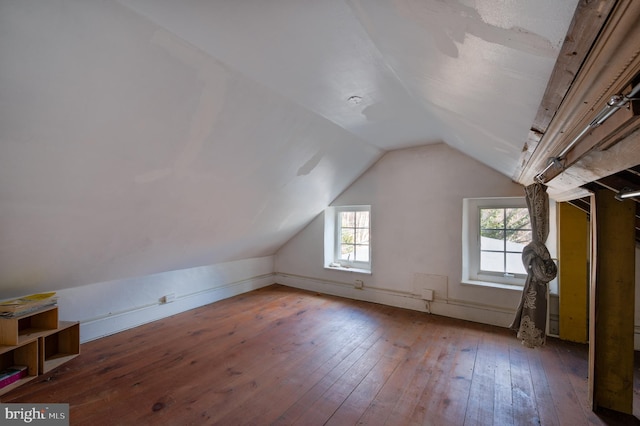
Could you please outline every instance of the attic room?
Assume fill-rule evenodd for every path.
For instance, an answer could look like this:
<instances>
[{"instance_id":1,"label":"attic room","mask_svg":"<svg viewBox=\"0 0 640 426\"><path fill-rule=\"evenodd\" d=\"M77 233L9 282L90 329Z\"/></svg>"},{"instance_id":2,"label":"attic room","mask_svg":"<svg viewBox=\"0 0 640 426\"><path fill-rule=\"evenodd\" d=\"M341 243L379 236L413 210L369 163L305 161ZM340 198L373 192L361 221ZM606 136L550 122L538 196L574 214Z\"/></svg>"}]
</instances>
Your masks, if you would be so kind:
<instances>
[{"instance_id":1,"label":"attic room","mask_svg":"<svg viewBox=\"0 0 640 426\"><path fill-rule=\"evenodd\" d=\"M633 424L640 422L640 379L633 366L640 343L639 271L640 207L639 82L640 3L629 0L346 0L312 1L4 0L0 2L0 301L55 291L57 319L73 325L80 355L54 368L42 368L49 344L62 345L62 337L27 339L24 348L0 343L0 368L12 367L30 348L26 382L0 391L0 403L67 405L70 424ZM533 266L521 260L533 239L543 249L549 276L541 285L537 343L529 347L519 315L533 303L527 297ZM530 216L528 193L548 202L544 220ZM501 216L499 228L484 224L490 214ZM10 329L0 317L0 341ZM511 213L526 217L509 226Z\"/></svg>"}]
</instances>

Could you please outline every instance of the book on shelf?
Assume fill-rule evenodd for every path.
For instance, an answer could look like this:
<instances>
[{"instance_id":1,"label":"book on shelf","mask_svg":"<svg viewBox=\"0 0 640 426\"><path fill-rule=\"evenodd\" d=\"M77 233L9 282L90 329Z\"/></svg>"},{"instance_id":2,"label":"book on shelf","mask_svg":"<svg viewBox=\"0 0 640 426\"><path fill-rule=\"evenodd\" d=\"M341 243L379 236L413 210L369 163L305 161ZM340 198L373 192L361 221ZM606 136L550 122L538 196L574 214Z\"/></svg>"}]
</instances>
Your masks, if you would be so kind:
<instances>
[{"instance_id":1,"label":"book on shelf","mask_svg":"<svg viewBox=\"0 0 640 426\"><path fill-rule=\"evenodd\" d=\"M11 384L16 382L27 375L28 369L26 366L13 366L0 371L0 389L5 387Z\"/></svg>"},{"instance_id":2,"label":"book on shelf","mask_svg":"<svg viewBox=\"0 0 640 426\"><path fill-rule=\"evenodd\" d=\"M55 297L56 292L50 292L48 293L42 293L26 296L16 299L4 301L0 301L0 317L8 317L8 318L17 316L43 308L57 304L57 297Z\"/></svg>"}]
</instances>

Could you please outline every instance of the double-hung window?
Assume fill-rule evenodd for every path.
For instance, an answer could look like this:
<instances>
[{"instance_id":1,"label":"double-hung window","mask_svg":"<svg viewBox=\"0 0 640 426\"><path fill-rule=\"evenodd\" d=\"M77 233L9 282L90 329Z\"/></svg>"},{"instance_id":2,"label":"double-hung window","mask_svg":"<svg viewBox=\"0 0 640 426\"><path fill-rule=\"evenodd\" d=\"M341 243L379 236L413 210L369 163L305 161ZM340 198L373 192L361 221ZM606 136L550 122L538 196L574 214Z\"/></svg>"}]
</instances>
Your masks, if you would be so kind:
<instances>
[{"instance_id":1,"label":"double-hung window","mask_svg":"<svg viewBox=\"0 0 640 426\"><path fill-rule=\"evenodd\" d=\"M465 199L463 204L464 208L463 235L463 281L471 283L484 282L511 285L523 285L526 278L526 271L522 262L522 250L531 241L532 233L530 221L525 199L520 197L503 198Z\"/></svg>"},{"instance_id":2,"label":"double-hung window","mask_svg":"<svg viewBox=\"0 0 640 426\"><path fill-rule=\"evenodd\" d=\"M329 207L325 212L325 267L351 270L355 272L361 272L370 273L371 269L371 208L367 204L357 206L345 206Z\"/></svg>"}]
</instances>

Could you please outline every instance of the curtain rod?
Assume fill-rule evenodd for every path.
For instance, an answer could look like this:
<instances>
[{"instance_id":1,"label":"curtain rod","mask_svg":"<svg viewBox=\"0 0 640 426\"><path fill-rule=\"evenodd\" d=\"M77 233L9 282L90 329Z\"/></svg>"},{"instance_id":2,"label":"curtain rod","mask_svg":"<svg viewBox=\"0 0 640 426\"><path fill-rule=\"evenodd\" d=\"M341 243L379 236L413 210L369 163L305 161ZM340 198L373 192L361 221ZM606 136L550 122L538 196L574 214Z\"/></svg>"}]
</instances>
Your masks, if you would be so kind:
<instances>
[{"instance_id":1,"label":"curtain rod","mask_svg":"<svg viewBox=\"0 0 640 426\"><path fill-rule=\"evenodd\" d=\"M535 182L544 183L546 179L545 174L552 166L564 167L561 163L564 158L567 154L580 140L588 131L603 124L609 118L621 108L625 106L631 101L637 99L635 97L640 91L640 83L637 83L627 95L617 94L612 96L605 106L596 116L556 157L550 157L546 167L534 177Z\"/></svg>"}]
</instances>

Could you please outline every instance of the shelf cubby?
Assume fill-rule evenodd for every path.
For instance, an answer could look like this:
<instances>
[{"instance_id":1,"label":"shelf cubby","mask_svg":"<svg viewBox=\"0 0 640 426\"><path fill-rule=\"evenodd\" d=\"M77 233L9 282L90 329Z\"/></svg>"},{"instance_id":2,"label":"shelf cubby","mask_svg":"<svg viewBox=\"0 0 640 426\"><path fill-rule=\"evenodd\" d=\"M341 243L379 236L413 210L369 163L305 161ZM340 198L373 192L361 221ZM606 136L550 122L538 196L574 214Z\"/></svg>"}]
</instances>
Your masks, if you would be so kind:
<instances>
[{"instance_id":1,"label":"shelf cubby","mask_svg":"<svg viewBox=\"0 0 640 426\"><path fill-rule=\"evenodd\" d=\"M38 376L39 372L38 357L39 357L38 348L38 340L34 339L17 346L0 346L0 371L1 371L13 366L27 366L27 375L13 383L0 388L0 395L4 394L29 381Z\"/></svg>"},{"instance_id":2,"label":"shelf cubby","mask_svg":"<svg viewBox=\"0 0 640 426\"><path fill-rule=\"evenodd\" d=\"M80 350L79 341L79 322L60 322L58 328L54 331L46 335L39 338L40 342L40 354L39 358L40 364L40 374L46 373L69 361L79 355Z\"/></svg>"},{"instance_id":3,"label":"shelf cubby","mask_svg":"<svg viewBox=\"0 0 640 426\"><path fill-rule=\"evenodd\" d=\"M57 306L51 306L37 311L27 313L11 318L0 318L0 345L19 345L23 342L36 338L58 327L58 311Z\"/></svg>"}]
</instances>

